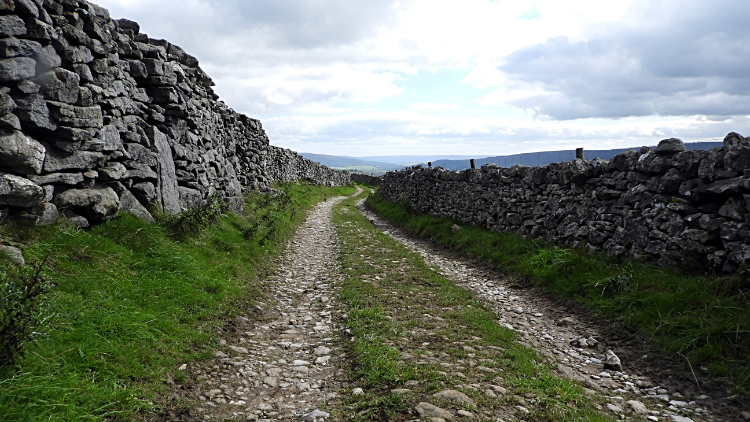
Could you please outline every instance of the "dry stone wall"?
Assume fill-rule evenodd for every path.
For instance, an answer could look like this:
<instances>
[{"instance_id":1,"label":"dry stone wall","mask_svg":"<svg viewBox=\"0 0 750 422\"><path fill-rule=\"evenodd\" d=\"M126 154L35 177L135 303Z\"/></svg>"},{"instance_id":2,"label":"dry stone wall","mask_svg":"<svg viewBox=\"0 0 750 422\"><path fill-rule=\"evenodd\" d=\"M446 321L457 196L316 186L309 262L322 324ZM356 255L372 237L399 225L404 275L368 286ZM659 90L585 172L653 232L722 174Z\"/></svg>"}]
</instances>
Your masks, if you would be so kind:
<instances>
[{"instance_id":1,"label":"dry stone wall","mask_svg":"<svg viewBox=\"0 0 750 422\"><path fill-rule=\"evenodd\" d=\"M372 185L379 186L383 177L368 175L360 173L351 173L351 180L360 183L364 183Z\"/></svg>"},{"instance_id":2,"label":"dry stone wall","mask_svg":"<svg viewBox=\"0 0 750 422\"><path fill-rule=\"evenodd\" d=\"M269 176L274 180L285 182L300 180L304 179L314 183L329 186L339 186L347 184L351 181L349 173L331 169L301 156L295 152L287 149L271 146L268 149L269 158L267 162L272 164L267 169Z\"/></svg>"},{"instance_id":3,"label":"dry stone wall","mask_svg":"<svg viewBox=\"0 0 750 422\"><path fill-rule=\"evenodd\" d=\"M511 231L545 238L558 243L595 251L604 250L612 255L656 260L660 265L701 272L747 273L750 262L750 140L732 132L724 140L724 146L707 151L686 151L680 139L665 139L654 149L629 150L608 161L596 159L551 164L546 166L501 168L491 164L478 169L458 172L418 167L385 174L381 183L380 194L391 201L407 200L420 211L488 227L495 231Z\"/></svg>"},{"instance_id":4,"label":"dry stone wall","mask_svg":"<svg viewBox=\"0 0 750 422\"><path fill-rule=\"evenodd\" d=\"M297 158L289 151L272 147L259 121L233 111L212 91L213 81L200 67L198 60L176 45L142 34L138 24L127 19L113 20L106 9L83 0L1 0L0 5L0 220L10 215L42 224L52 223L61 214L82 226L107 220L123 209L149 219L145 206L155 204L166 212L177 213L215 194L224 199L235 211L241 209L243 188L267 190L273 180L290 180L296 175L308 175L318 183L347 184L349 176Z\"/></svg>"}]
</instances>

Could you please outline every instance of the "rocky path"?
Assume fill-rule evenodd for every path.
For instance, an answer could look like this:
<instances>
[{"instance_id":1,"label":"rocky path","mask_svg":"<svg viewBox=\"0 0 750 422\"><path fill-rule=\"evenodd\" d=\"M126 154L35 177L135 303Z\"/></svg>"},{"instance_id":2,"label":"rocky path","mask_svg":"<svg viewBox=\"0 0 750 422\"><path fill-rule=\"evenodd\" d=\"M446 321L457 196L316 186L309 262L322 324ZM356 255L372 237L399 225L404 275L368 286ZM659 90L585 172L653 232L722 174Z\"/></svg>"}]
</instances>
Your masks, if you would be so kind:
<instances>
[{"instance_id":1,"label":"rocky path","mask_svg":"<svg viewBox=\"0 0 750 422\"><path fill-rule=\"evenodd\" d=\"M735 421L750 420L747 409L732 404L720 397L710 397L691 385L655 376L650 378L643 369L621 364L616 355L626 351L612 346L596 325L576 316L574 312L519 286L496 272L450 255L421 240L416 240L370 211L360 201L359 208L377 227L412 251L421 255L429 265L457 284L473 292L492 306L501 324L522 334L521 341L537 349L551 361L557 362L559 371L566 376L581 381L585 386L603 396L606 401L606 410L626 419L640 420L685 422L692 421ZM635 351L630 350L626 355L634 355Z\"/></svg>"},{"instance_id":2,"label":"rocky path","mask_svg":"<svg viewBox=\"0 0 750 422\"><path fill-rule=\"evenodd\" d=\"M338 365L343 356L334 343L335 322L339 309L332 299L335 295L336 284L340 279L336 257L336 233L330 220L333 206L345 198L339 197L320 203L311 211L279 261L279 270L267 280L267 297L272 299L273 303L258 305L256 310L263 314L258 323L258 316L239 317L235 322L236 333L220 340L221 347L215 351L213 361L189 369L200 383L188 399L197 401L192 420L214 421L227 419L256 421L301 420L310 421L323 419L329 415L320 409L321 405L337 397L342 373Z\"/></svg>"}]
</instances>

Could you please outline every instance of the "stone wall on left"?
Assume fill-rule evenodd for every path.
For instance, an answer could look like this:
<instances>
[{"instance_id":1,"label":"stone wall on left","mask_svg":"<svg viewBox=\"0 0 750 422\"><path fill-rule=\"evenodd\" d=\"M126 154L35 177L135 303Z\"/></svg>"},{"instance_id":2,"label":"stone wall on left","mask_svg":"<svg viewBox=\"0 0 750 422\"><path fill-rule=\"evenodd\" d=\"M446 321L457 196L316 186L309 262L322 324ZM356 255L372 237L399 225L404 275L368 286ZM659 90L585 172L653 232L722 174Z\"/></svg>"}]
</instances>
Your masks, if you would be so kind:
<instances>
[{"instance_id":1,"label":"stone wall on left","mask_svg":"<svg viewBox=\"0 0 750 422\"><path fill-rule=\"evenodd\" d=\"M213 81L199 66L199 61L177 45L142 34L138 23L125 19L113 20L105 8L82 0L4 0L0 2L0 221L9 216L49 225L61 215L81 226L99 223L124 210L149 219L148 204L155 205L165 212L176 213L200 203L210 195L219 195L234 210L241 209L243 188L266 190L274 180L287 180L279 175L310 174L315 182L333 185L349 183L348 175L305 160L288 150L272 147L259 121L233 111L212 91Z\"/></svg>"}]
</instances>

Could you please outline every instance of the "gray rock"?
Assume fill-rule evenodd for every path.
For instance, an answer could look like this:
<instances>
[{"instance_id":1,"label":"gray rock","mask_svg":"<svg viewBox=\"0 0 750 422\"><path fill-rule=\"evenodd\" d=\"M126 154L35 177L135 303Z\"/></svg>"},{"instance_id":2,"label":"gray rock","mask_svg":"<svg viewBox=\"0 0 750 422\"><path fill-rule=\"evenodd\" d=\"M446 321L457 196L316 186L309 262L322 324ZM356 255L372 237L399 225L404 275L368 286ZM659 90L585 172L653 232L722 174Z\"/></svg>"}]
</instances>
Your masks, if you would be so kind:
<instances>
[{"instance_id":1,"label":"gray rock","mask_svg":"<svg viewBox=\"0 0 750 422\"><path fill-rule=\"evenodd\" d=\"M103 117L101 107L97 105L90 107L80 107L55 101L47 101L51 116L61 125L77 128L92 128L101 129L103 126Z\"/></svg>"},{"instance_id":2,"label":"gray rock","mask_svg":"<svg viewBox=\"0 0 750 422\"><path fill-rule=\"evenodd\" d=\"M181 211L177 181L174 162L171 148L168 142L167 136L162 133L157 129L152 127L148 132L149 137L155 146L157 154L158 168L157 200L164 211L170 213L177 213Z\"/></svg>"},{"instance_id":3,"label":"gray rock","mask_svg":"<svg viewBox=\"0 0 750 422\"><path fill-rule=\"evenodd\" d=\"M52 131L56 130L58 126L51 118L49 109L43 95L36 93L30 93L13 97L18 108L15 112L21 121L24 127L44 129ZM34 86L39 86L29 81L28 82Z\"/></svg>"},{"instance_id":4,"label":"gray rock","mask_svg":"<svg viewBox=\"0 0 750 422\"><path fill-rule=\"evenodd\" d=\"M30 57L42 50L42 45L36 41L26 40L15 38L6 38L4 39L0 39L0 57L10 58L19 57Z\"/></svg>"},{"instance_id":5,"label":"gray rock","mask_svg":"<svg viewBox=\"0 0 750 422\"><path fill-rule=\"evenodd\" d=\"M308 422L312 421L323 420L326 418L330 417L330 414L316 409L311 412L304 417L304 421L308 421Z\"/></svg>"},{"instance_id":6,"label":"gray rock","mask_svg":"<svg viewBox=\"0 0 750 422\"><path fill-rule=\"evenodd\" d=\"M90 223L86 218L75 213L71 210L65 210L63 213L65 220L70 224L76 227L81 228L85 228L90 227Z\"/></svg>"},{"instance_id":7,"label":"gray rock","mask_svg":"<svg viewBox=\"0 0 750 422\"><path fill-rule=\"evenodd\" d=\"M467 405L475 407L476 403L470 397L463 393L455 390L444 390L432 395L434 397L447 401L463 405Z\"/></svg>"},{"instance_id":8,"label":"gray rock","mask_svg":"<svg viewBox=\"0 0 750 422\"><path fill-rule=\"evenodd\" d=\"M649 414L649 410L648 409L642 402L635 400L631 400L627 402L634 412L638 414L645 415Z\"/></svg>"},{"instance_id":9,"label":"gray rock","mask_svg":"<svg viewBox=\"0 0 750 422\"><path fill-rule=\"evenodd\" d=\"M32 175L27 177L32 181L40 185L59 184L74 186L84 182L84 178L82 173L52 173L38 176Z\"/></svg>"},{"instance_id":10,"label":"gray rock","mask_svg":"<svg viewBox=\"0 0 750 422\"><path fill-rule=\"evenodd\" d=\"M0 60L0 82L4 83L18 81L34 77L36 72L36 63L32 58L24 57L13 57L15 58L4 59Z\"/></svg>"},{"instance_id":11,"label":"gray rock","mask_svg":"<svg viewBox=\"0 0 750 422\"><path fill-rule=\"evenodd\" d=\"M442 418L446 420L453 420L454 416L451 412L426 402L419 402L415 408L420 417L425 418L429 418L433 417Z\"/></svg>"},{"instance_id":12,"label":"gray rock","mask_svg":"<svg viewBox=\"0 0 750 422\"><path fill-rule=\"evenodd\" d=\"M62 59L57 53L53 46L49 45L42 48L31 57L36 60L36 74L40 75L62 65Z\"/></svg>"},{"instance_id":13,"label":"gray rock","mask_svg":"<svg viewBox=\"0 0 750 422\"><path fill-rule=\"evenodd\" d=\"M654 152L659 155L671 155L682 152L686 151L684 144L680 139L674 138L661 140Z\"/></svg>"},{"instance_id":14,"label":"gray rock","mask_svg":"<svg viewBox=\"0 0 750 422\"><path fill-rule=\"evenodd\" d=\"M20 17L13 15L6 15L4 16L0 16L0 37L5 38L9 37L13 37L26 34L27 30L24 21Z\"/></svg>"},{"instance_id":15,"label":"gray rock","mask_svg":"<svg viewBox=\"0 0 750 422\"><path fill-rule=\"evenodd\" d=\"M15 11L18 15L23 16L27 16L35 18L39 18L39 9L35 3L30 0L13 0L15 4Z\"/></svg>"},{"instance_id":16,"label":"gray rock","mask_svg":"<svg viewBox=\"0 0 750 422\"><path fill-rule=\"evenodd\" d=\"M671 414L673 415L669 415L673 422L694 422L693 420L687 417L679 416L681 415L677 415Z\"/></svg>"},{"instance_id":17,"label":"gray rock","mask_svg":"<svg viewBox=\"0 0 750 422\"><path fill-rule=\"evenodd\" d=\"M614 413L619 415L624 414L624 410L620 406L610 403L606 404L606 406L608 409Z\"/></svg>"},{"instance_id":18,"label":"gray rock","mask_svg":"<svg viewBox=\"0 0 750 422\"><path fill-rule=\"evenodd\" d=\"M156 187L150 182L135 183L132 188L132 193L138 198L141 203L146 204L150 204L157 200Z\"/></svg>"},{"instance_id":19,"label":"gray rock","mask_svg":"<svg viewBox=\"0 0 750 422\"><path fill-rule=\"evenodd\" d=\"M0 206L8 206L24 208L29 208L38 205L44 198L44 191L40 186L25 178L11 174L4 173L0 173Z\"/></svg>"},{"instance_id":20,"label":"gray rock","mask_svg":"<svg viewBox=\"0 0 750 422\"><path fill-rule=\"evenodd\" d=\"M117 184L115 187L120 199L120 207L119 212L125 212L133 215L147 222L153 222L155 221L152 215L148 211L136 198L130 191L120 184Z\"/></svg>"},{"instance_id":21,"label":"gray rock","mask_svg":"<svg viewBox=\"0 0 750 422\"><path fill-rule=\"evenodd\" d=\"M16 109L16 105L11 97L6 91L11 91L8 89L0 92L0 115L5 115L11 112Z\"/></svg>"},{"instance_id":22,"label":"gray rock","mask_svg":"<svg viewBox=\"0 0 750 422\"><path fill-rule=\"evenodd\" d=\"M605 354L604 368L613 370L618 371L622 370L621 362L619 358L612 350L607 350Z\"/></svg>"},{"instance_id":23,"label":"gray rock","mask_svg":"<svg viewBox=\"0 0 750 422\"><path fill-rule=\"evenodd\" d=\"M0 1L0 13L7 14L13 12L15 9L15 5L12 0L7 0L3 1Z\"/></svg>"},{"instance_id":24,"label":"gray rock","mask_svg":"<svg viewBox=\"0 0 750 422\"><path fill-rule=\"evenodd\" d=\"M193 189L180 186L178 187L180 207L183 211L200 205L204 202L200 191Z\"/></svg>"},{"instance_id":25,"label":"gray rock","mask_svg":"<svg viewBox=\"0 0 750 422\"><path fill-rule=\"evenodd\" d=\"M54 201L58 209L73 209L86 207L94 205L102 201L103 199L102 193L98 190L88 189L70 189L55 196Z\"/></svg>"},{"instance_id":26,"label":"gray rock","mask_svg":"<svg viewBox=\"0 0 750 422\"><path fill-rule=\"evenodd\" d=\"M9 262L15 265L20 267L26 264L23 254L21 250L15 247L3 245L0 245L0 257L5 258Z\"/></svg>"},{"instance_id":27,"label":"gray rock","mask_svg":"<svg viewBox=\"0 0 750 422\"><path fill-rule=\"evenodd\" d=\"M32 212L35 217L35 224L38 226L47 226L52 225L56 223L59 217L59 213L57 207L53 204L48 202L44 202L34 207Z\"/></svg>"},{"instance_id":28,"label":"gray rock","mask_svg":"<svg viewBox=\"0 0 750 422\"><path fill-rule=\"evenodd\" d=\"M62 68L56 68L37 77L35 80L41 87L40 91L46 100L56 101L69 104L74 104L78 101L79 93L80 78L77 74Z\"/></svg>"},{"instance_id":29,"label":"gray rock","mask_svg":"<svg viewBox=\"0 0 750 422\"><path fill-rule=\"evenodd\" d=\"M123 164L116 162L109 162L105 166L98 169L100 176L103 181L118 181L129 177L129 172Z\"/></svg>"},{"instance_id":30,"label":"gray rock","mask_svg":"<svg viewBox=\"0 0 750 422\"><path fill-rule=\"evenodd\" d=\"M120 150L123 146L119 131L117 129L114 125L107 125L100 130L97 137L103 141L103 150L108 152Z\"/></svg>"},{"instance_id":31,"label":"gray rock","mask_svg":"<svg viewBox=\"0 0 750 422\"><path fill-rule=\"evenodd\" d=\"M65 170L83 170L92 169L99 165L104 160L105 156L101 152L78 151L70 155L65 155L58 153L52 150L48 150L44 165L44 172L57 172Z\"/></svg>"},{"instance_id":32,"label":"gray rock","mask_svg":"<svg viewBox=\"0 0 750 422\"><path fill-rule=\"evenodd\" d=\"M31 138L19 131L15 131L9 134L4 134L0 131L0 167L12 172L29 175L30 174L40 174L45 158L46 150L42 144Z\"/></svg>"},{"instance_id":33,"label":"gray rock","mask_svg":"<svg viewBox=\"0 0 750 422\"><path fill-rule=\"evenodd\" d=\"M121 29L123 29L127 30L127 29L131 30L135 33L133 34L137 34L140 32L140 28L138 23L131 20L125 19L118 19L116 21Z\"/></svg>"},{"instance_id":34,"label":"gray rock","mask_svg":"<svg viewBox=\"0 0 750 422\"><path fill-rule=\"evenodd\" d=\"M0 117L0 131L4 129L8 131L18 131L22 130L22 127L20 121L16 115L11 113L8 113Z\"/></svg>"},{"instance_id":35,"label":"gray rock","mask_svg":"<svg viewBox=\"0 0 750 422\"><path fill-rule=\"evenodd\" d=\"M93 189L70 189L56 196L54 201L59 209L75 209L89 220L98 223L116 216L120 208L120 203L118 195L112 188L96 184Z\"/></svg>"}]
</instances>

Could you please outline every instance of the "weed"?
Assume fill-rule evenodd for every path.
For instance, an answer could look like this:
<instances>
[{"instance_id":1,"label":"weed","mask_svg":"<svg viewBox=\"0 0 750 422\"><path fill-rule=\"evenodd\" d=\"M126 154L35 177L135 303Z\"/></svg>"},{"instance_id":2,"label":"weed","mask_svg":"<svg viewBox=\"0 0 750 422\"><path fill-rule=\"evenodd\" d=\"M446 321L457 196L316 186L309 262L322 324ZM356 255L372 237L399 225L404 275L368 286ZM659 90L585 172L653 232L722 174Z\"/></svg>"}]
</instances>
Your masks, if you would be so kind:
<instances>
[{"instance_id":1,"label":"weed","mask_svg":"<svg viewBox=\"0 0 750 422\"><path fill-rule=\"evenodd\" d=\"M243 213L222 215L220 204L210 200L208 207L177 217L182 223L150 224L129 215L124 215L86 231L60 226L26 228L22 230L0 225L0 236L26 244L25 253L30 261L50 255L44 273L58 285L47 294L49 307L57 316L45 330L47 335L26 346L26 354L0 373L0 421L122 421L153 419L167 404L154 399L168 396L164 381L169 374L178 383L185 378L176 375L180 365L209 359L217 328L238 315L248 315L247 311L261 296L260 279L275 267L274 259L313 205L324 198L351 193L353 188L328 188L302 183L277 186L288 196L284 199L252 192L246 196ZM191 233L179 237L174 233Z\"/></svg>"},{"instance_id":2,"label":"weed","mask_svg":"<svg viewBox=\"0 0 750 422\"><path fill-rule=\"evenodd\" d=\"M366 204L386 219L442 246L452 248L501 268L520 279L542 287L555 295L573 298L603 317L637 333L667 355L677 357L680 352L691 362L709 367L715 375L726 377L741 392L750 392L750 335L750 311L740 278L701 277L688 276L641 261L620 261L604 254L590 256L578 250L558 248L539 239L526 239L514 233L498 233L479 227L459 223L463 229L454 232L450 229L457 221L412 212L404 204L390 202L377 195L371 195Z\"/></svg>"},{"instance_id":3,"label":"weed","mask_svg":"<svg viewBox=\"0 0 750 422\"><path fill-rule=\"evenodd\" d=\"M180 213L172 215L168 214L160 214L162 224L170 229L178 236L195 235L215 223L222 216L227 212L228 206L217 193L207 197L203 203L194 206Z\"/></svg>"},{"instance_id":4,"label":"weed","mask_svg":"<svg viewBox=\"0 0 750 422\"><path fill-rule=\"evenodd\" d=\"M19 268L14 265L6 264L0 272L0 367L11 366L23 357L26 345L41 335L39 331L53 317L48 305L47 295L53 284L42 274L47 258L37 263Z\"/></svg>"}]
</instances>

